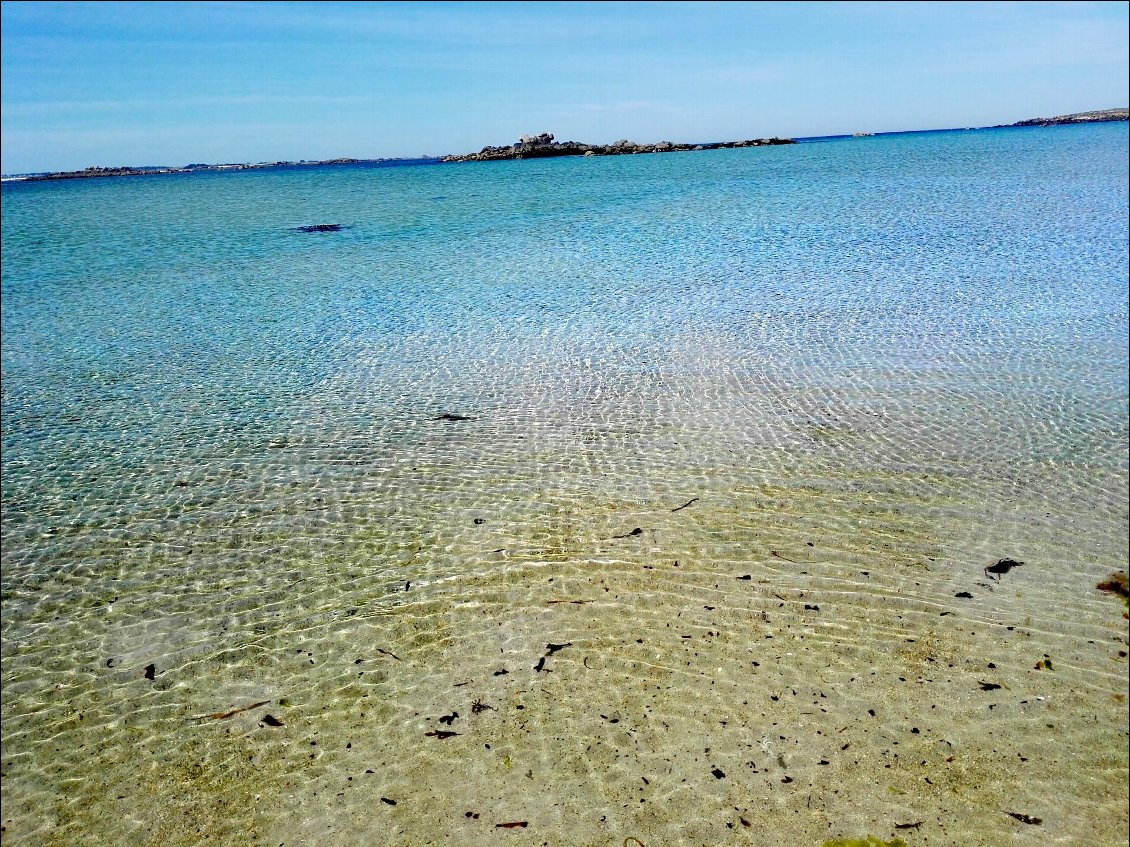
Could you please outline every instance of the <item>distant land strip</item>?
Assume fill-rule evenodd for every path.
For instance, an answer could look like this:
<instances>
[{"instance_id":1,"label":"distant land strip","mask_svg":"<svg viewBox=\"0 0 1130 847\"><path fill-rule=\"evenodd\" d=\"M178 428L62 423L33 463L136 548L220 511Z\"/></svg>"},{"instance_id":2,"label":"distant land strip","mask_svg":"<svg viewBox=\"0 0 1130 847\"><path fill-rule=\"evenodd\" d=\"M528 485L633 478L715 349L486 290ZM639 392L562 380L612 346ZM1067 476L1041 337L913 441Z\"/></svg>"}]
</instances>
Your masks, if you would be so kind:
<instances>
[{"instance_id":1,"label":"distant land strip","mask_svg":"<svg viewBox=\"0 0 1130 847\"><path fill-rule=\"evenodd\" d=\"M315 161L282 161L251 163L213 164L190 164L179 167L165 166L142 167L138 166L122 166L110 167L92 166L83 170L40 173L16 176L19 181L40 181L130 176L154 175L253 170L281 167L308 167L359 164L378 164L392 162L441 161L439 157L422 156L418 158L385 158L371 159L339 158Z\"/></svg>"},{"instance_id":2,"label":"distant land strip","mask_svg":"<svg viewBox=\"0 0 1130 847\"><path fill-rule=\"evenodd\" d=\"M1012 127L1050 126L1067 124L1090 123L1117 121L1127 121L1130 117L1130 108L1114 108L1105 110L1082 112L1046 118L1033 118L993 128Z\"/></svg>"},{"instance_id":3,"label":"distant land strip","mask_svg":"<svg viewBox=\"0 0 1130 847\"><path fill-rule=\"evenodd\" d=\"M535 136L522 136L516 144L497 147L484 147L480 152L439 157L357 159L353 158L339 158L315 161L283 161L252 163L212 164L191 164L180 167L155 166L151 167L128 166L108 167L94 166L78 171L66 171L4 176L4 181L38 181L250 170L280 167L308 167L399 162L455 162L507 160L564 156L599 156L724 149L795 144L795 139L773 137L740 141L691 144L663 141L653 144L638 144L625 140L606 145L581 143L572 141L557 142L551 133ZM1125 121L1130 120L1130 109L1124 107L1074 113L1045 118L1040 117L984 128L1042 127L1072 124ZM855 133L858 137L870 136L874 133Z\"/></svg>"}]
</instances>

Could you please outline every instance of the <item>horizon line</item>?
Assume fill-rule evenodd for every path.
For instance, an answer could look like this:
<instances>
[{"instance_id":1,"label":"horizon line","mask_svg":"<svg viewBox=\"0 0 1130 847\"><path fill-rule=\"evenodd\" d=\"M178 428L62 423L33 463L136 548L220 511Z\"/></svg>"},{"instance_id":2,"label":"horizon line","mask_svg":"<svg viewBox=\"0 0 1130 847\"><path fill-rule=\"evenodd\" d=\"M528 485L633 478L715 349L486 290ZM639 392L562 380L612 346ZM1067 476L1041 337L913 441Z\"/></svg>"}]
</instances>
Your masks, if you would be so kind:
<instances>
[{"instance_id":1,"label":"horizon line","mask_svg":"<svg viewBox=\"0 0 1130 847\"><path fill-rule=\"evenodd\" d=\"M362 158L343 156L317 160L285 160L250 162L189 163L180 165L91 165L81 170L50 170L0 174L2 181L18 181L22 178L69 174L82 174L88 171L107 170L154 171L154 175L167 175L171 173L191 173L196 170L231 168L236 169L264 169L273 167L402 162L442 161L446 156L466 154L445 153L437 155ZM1091 110L1044 118L1034 118L1014 123L964 127L948 127L852 133L839 133L811 136L799 136L789 139L799 143L826 140L942 132L957 132L999 129L1018 129L1045 128L1049 126L1121 122L1128 121L1128 115L1103 119L1070 120L1079 116L1120 112L1130 114L1130 107L1115 107L1102 110ZM695 144L716 143L718 142L680 142ZM89 178L100 178L93 174Z\"/></svg>"}]
</instances>

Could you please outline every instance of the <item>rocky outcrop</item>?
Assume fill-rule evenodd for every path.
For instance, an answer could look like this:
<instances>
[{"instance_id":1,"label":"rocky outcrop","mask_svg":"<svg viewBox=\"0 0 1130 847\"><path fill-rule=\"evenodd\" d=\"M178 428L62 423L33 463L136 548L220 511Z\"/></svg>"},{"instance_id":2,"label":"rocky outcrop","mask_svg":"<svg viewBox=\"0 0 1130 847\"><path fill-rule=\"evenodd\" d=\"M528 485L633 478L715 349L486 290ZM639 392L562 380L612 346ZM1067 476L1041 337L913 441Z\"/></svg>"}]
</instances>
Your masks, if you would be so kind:
<instances>
[{"instance_id":1,"label":"rocky outcrop","mask_svg":"<svg viewBox=\"0 0 1130 847\"><path fill-rule=\"evenodd\" d=\"M594 145L571 141L558 142L550 132L534 136L521 136L516 143L506 146L488 146L476 153L445 156L443 162L489 161L568 156L598 156L689 151L765 146L797 143L792 139L774 138L700 144L695 145L663 141L652 144L638 144L625 139L606 145Z\"/></svg>"},{"instance_id":2,"label":"rocky outcrop","mask_svg":"<svg viewBox=\"0 0 1130 847\"><path fill-rule=\"evenodd\" d=\"M1049 126L1067 124L1106 122L1115 121L1127 121L1130 117L1130 111L1126 108L1118 108L1105 110L1075 113L1048 118L1034 118L1007 125L1012 127Z\"/></svg>"}]
</instances>

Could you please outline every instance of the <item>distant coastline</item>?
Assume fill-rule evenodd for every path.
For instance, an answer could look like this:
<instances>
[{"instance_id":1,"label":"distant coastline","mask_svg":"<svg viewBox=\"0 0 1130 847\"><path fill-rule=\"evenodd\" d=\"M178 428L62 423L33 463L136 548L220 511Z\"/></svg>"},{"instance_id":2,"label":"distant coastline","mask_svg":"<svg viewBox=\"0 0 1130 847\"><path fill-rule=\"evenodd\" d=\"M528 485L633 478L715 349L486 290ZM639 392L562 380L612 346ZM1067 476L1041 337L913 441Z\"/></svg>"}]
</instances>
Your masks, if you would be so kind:
<instances>
[{"instance_id":1,"label":"distant coastline","mask_svg":"<svg viewBox=\"0 0 1130 847\"><path fill-rule=\"evenodd\" d=\"M1033 118L993 128L1016 127L1049 126L1069 124L1126 121L1130 118L1130 109L1126 108L1111 109L1068 114L1047 118Z\"/></svg>"},{"instance_id":2,"label":"distant coastline","mask_svg":"<svg viewBox=\"0 0 1130 847\"><path fill-rule=\"evenodd\" d=\"M178 167L164 166L122 166L112 167L92 166L82 170L6 175L1 178L3 182L25 182L255 170L285 167L317 167L345 165L374 165L404 163L429 164L570 156L599 156L726 149L795 144L797 139L776 137L738 141L691 144L664 141L653 144L638 144L625 140L606 145L555 141L552 134L545 133L538 136L523 136L517 143L496 147L487 146L475 153L457 154L435 157L358 159L354 158L338 158L314 161L280 161L255 163L191 164ZM1119 108L1074 113L1045 118L1039 117L1011 123L968 129L994 129L1056 126L1060 125L1124 121L1130 120L1130 108ZM826 136L826 138L871 137L875 133L859 132L851 136Z\"/></svg>"},{"instance_id":3,"label":"distant coastline","mask_svg":"<svg viewBox=\"0 0 1130 847\"><path fill-rule=\"evenodd\" d=\"M376 165L392 163L440 162L442 158L425 156L413 158L386 158L370 159L340 158L312 161L281 161L252 163L190 164L178 167L168 166L124 166L110 167L92 166L80 171L66 171L4 176L4 181L45 181L132 176L144 176L254 170L289 167L316 167L342 165Z\"/></svg>"}]
</instances>

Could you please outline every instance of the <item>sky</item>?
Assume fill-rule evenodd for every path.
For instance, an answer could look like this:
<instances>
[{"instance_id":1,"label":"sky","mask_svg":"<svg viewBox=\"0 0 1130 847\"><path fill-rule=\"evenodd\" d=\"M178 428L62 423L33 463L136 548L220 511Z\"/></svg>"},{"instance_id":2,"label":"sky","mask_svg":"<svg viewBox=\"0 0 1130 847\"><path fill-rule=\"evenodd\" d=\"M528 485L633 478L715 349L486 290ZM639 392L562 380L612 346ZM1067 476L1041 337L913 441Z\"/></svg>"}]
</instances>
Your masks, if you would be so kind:
<instances>
[{"instance_id":1,"label":"sky","mask_svg":"<svg viewBox=\"0 0 1130 847\"><path fill-rule=\"evenodd\" d=\"M559 139L605 144L616 140L693 142L992 125L1043 116L1128 105L1128 2L948 3L323 3L3 2L0 6L0 171L7 174L104 166L402 157L468 152L548 130Z\"/></svg>"}]
</instances>

